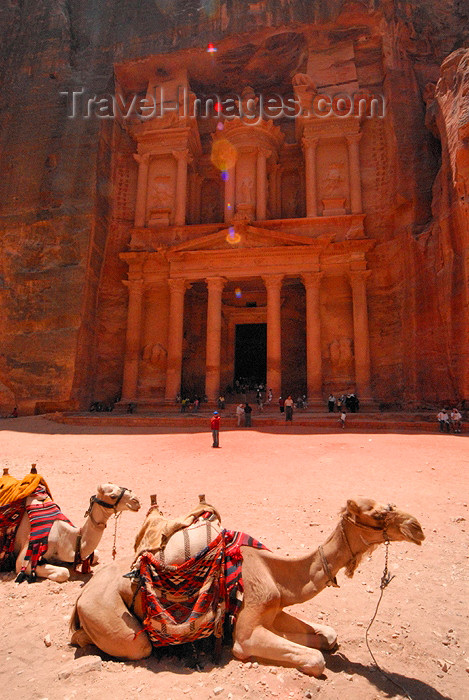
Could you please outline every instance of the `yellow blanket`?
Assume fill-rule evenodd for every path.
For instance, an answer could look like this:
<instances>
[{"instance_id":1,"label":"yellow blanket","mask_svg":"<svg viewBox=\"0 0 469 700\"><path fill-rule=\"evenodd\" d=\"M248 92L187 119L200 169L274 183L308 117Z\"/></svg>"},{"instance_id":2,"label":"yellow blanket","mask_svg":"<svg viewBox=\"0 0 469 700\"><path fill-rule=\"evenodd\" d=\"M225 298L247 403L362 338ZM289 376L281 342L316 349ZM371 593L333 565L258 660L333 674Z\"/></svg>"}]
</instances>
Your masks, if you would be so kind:
<instances>
[{"instance_id":1,"label":"yellow blanket","mask_svg":"<svg viewBox=\"0 0 469 700\"><path fill-rule=\"evenodd\" d=\"M32 494L39 485L43 485L52 499L49 487L44 479L41 475L29 473L22 480L18 480L9 475L0 476L0 507L11 504L16 501L21 500Z\"/></svg>"}]
</instances>

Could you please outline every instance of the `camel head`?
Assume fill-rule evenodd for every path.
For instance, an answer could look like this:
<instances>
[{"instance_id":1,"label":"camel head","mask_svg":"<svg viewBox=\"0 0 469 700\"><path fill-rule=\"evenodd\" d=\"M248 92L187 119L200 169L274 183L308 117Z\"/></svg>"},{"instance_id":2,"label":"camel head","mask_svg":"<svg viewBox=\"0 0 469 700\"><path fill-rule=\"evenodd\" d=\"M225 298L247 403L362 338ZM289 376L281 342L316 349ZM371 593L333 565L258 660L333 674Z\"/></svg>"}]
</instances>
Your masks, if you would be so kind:
<instances>
[{"instance_id":1,"label":"camel head","mask_svg":"<svg viewBox=\"0 0 469 700\"><path fill-rule=\"evenodd\" d=\"M350 542L353 551L358 551L357 555L348 563L345 574L351 577L356 569L365 551L373 551L380 544L387 541L405 541L420 545L425 538L422 528L416 518L405 512L401 511L391 504L386 505L380 504L371 499L360 498L355 500L349 499L345 508L341 510L342 523L346 528L347 538ZM363 544L367 545L366 550L362 549Z\"/></svg>"},{"instance_id":2,"label":"camel head","mask_svg":"<svg viewBox=\"0 0 469 700\"><path fill-rule=\"evenodd\" d=\"M113 507L115 512L120 512L128 509L135 512L139 510L141 506L140 501L134 493L128 489L109 483L98 485L96 493L96 497L98 500L108 504Z\"/></svg>"}]
</instances>

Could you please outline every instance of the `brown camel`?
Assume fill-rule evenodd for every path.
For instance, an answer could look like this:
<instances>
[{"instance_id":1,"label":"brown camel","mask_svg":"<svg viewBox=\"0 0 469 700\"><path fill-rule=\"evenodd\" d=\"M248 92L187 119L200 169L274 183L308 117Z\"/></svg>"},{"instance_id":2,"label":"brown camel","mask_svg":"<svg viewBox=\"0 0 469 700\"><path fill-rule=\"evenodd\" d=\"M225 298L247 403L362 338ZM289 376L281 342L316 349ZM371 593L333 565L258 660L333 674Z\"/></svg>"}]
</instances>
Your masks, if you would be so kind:
<instances>
[{"instance_id":1,"label":"brown camel","mask_svg":"<svg viewBox=\"0 0 469 700\"><path fill-rule=\"evenodd\" d=\"M243 547L242 575L244 586L244 600L233 632L233 655L243 661L255 658L297 668L306 674L319 677L325 668L325 661L320 649L329 650L335 647L337 639L335 631L330 627L301 620L283 611L285 607L311 599L328 585L336 585L335 576L344 566L346 575L351 577L366 552L387 541L406 541L420 545L424 538L421 526L414 517L391 506L381 505L370 499L348 500L346 507L341 511L338 525L322 546L300 558L281 557L268 551ZM84 588L77 601L71 623L73 630L72 643L81 646L92 643L111 656L127 659L140 659L151 655L152 647L147 635L142 629L141 621L144 617L140 593L134 597L135 586L130 579L122 576L129 568L116 563L102 568ZM169 563L165 553L165 563Z\"/></svg>"},{"instance_id":2,"label":"brown camel","mask_svg":"<svg viewBox=\"0 0 469 700\"><path fill-rule=\"evenodd\" d=\"M96 495L90 499L90 506L85 514L86 518L82 528L77 528L64 521L56 520L51 527L48 540L48 547L43 556L47 563L39 563L36 568L36 576L62 583L70 578L70 572L68 568L56 563L74 563L76 555L78 537L81 533L81 541L79 547L79 557L83 561L94 552L101 539L108 520L113 514L117 514L125 510L138 511L140 507L140 503L137 497L128 489L108 483L97 487ZM26 511L21 520L15 537L14 552L16 559L16 572L20 572L25 563L24 559L27 551L30 537L30 521ZM29 497L25 500L27 505L37 505L49 497L45 493L43 497ZM29 562L24 574L29 574L32 569Z\"/></svg>"}]
</instances>

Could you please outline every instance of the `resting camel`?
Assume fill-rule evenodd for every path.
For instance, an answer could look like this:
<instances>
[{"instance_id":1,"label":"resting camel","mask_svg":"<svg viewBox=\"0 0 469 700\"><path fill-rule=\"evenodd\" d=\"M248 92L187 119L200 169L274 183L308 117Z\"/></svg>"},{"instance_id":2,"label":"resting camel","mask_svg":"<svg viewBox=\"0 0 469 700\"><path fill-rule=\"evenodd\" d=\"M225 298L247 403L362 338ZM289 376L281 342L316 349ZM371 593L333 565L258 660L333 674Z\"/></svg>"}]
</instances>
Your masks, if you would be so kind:
<instances>
[{"instance_id":1,"label":"resting camel","mask_svg":"<svg viewBox=\"0 0 469 700\"><path fill-rule=\"evenodd\" d=\"M308 675L319 677L325 668L324 658L320 650L331 650L336 646L337 634L331 627L301 620L285 612L282 608L311 599L328 585L336 585L335 575L344 567L347 576L352 577L364 554L387 541L406 541L420 545L424 538L421 526L414 517L390 505L385 506L368 499L348 500L345 508L341 511L338 525L321 547L299 558L282 557L265 550L243 547L242 575L244 586L244 599L234 628L233 639L233 655L243 661L254 658L296 668ZM84 588L77 601L70 625L75 630L71 642L80 646L92 643L111 656L127 659L140 659L151 655L152 647L147 635L142 629L141 621L144 617L141 597L129 578L122 578L128 567L115 563L102 568ZM165 554L165 564L170 563L170 557Z\"/></svg>"},{"instance_id":2,"label":"resting camel","mask_svg":"<svg viewBox=\"0 0 469 700\"><path fill-rule=\"evenodd\" d=\"M126 510L137 511L141 508L138 498L128 489L107 483L97 487L96 495L92 496L90 500L90 505L85 515L85 522L81 528L77 528L62 520L56 520L49 531L48 546L42 557L47 563L38 563L36 570L36 576L61 583L69 579L71 573L67 567L58 565L60 563L67 563L72 564L78 560L83 561L94 552L102 537L110 516ZM14 551L16 558L16 573L20 572L26 562L24 561L30 538L30 521L26 511L22 517L15 536ZM44 490L44 494L37 497L31 496L26 499L26 506L39 504L49 497ZM24 572L27 576L31 571L31 566L29 561ZM81 534L81 540L78 545L78 538Z\"/></svg>"}]
</instances>

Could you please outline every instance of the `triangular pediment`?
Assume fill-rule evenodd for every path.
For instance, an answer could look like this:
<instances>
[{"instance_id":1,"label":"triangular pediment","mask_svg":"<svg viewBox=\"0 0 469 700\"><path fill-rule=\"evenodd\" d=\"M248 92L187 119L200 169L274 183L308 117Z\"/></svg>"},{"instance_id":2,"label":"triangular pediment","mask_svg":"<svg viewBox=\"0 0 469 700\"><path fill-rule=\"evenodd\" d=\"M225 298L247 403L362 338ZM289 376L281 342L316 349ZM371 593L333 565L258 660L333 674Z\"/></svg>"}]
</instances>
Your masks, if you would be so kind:
<instances>
[{"instance_id":1,"label":"triangular pediment","mask_svg":"<svg viewBox=\"0 0 469 700\"><path fill-rule=\"evenodd\" d=\"M171 253L221 250L246 249L299 246L305 246L317 244L317 238L290 233L284 233L250 225L234 223L234 225L183 243L170 247L167 252Z\"/></svg>"}]
</instances>

